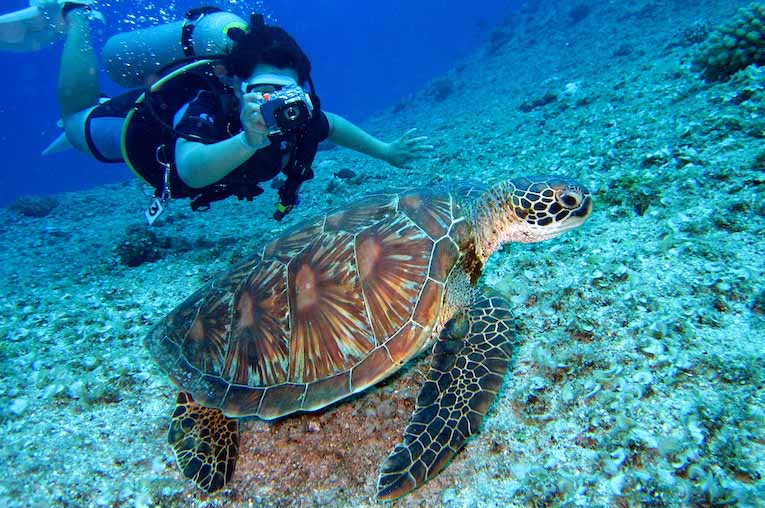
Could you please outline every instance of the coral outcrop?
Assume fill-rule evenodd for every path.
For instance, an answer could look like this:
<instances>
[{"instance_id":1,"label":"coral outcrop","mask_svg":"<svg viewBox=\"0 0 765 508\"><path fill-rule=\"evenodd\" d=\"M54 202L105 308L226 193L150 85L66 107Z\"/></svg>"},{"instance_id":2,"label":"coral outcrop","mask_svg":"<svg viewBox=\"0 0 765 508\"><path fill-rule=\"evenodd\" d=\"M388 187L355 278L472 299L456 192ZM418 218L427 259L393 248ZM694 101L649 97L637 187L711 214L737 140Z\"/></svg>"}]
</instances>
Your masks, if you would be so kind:
<instances>
[{"instance_id":1,"label":"coral outcrop","mask_svg":"<svg viewBox=\"0 0 765 508\"><path fill-rule=\"evenodd\" d=\"M739 9L736 15L727 23L713 30L694 57L692 67L696 72L700 72L703 78L708 81L725 81L737 72L753 64L762 65L765 61L765 5L758 3L754 3L746 7Z\"/></svg>"}]
</instances>

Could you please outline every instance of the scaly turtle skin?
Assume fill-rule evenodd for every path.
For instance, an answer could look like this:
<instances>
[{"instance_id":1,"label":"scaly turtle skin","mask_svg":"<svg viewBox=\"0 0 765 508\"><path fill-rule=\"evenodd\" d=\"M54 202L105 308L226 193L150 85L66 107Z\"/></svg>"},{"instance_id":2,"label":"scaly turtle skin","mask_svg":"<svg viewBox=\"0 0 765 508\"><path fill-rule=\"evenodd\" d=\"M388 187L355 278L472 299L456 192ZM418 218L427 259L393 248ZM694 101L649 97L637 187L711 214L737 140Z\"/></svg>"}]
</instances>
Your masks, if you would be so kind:
<instances>
[{"instance_id":1,"label":"scaly turtle skin","mask_svg":"<svg viewBox=\"0 0 765 508\"><path fill-rule=\"evenodd\" d=\"M363 390L389 376L422 351L432 347L432 364L402 440L381 467L377 496L384 500L395 499L413 490L440 472L476 431L500 387L511 356L514 337L510 306L502 297L477 282L486 259L505 242L534 242L551 238L582 224L591 211L591 196L582 186L563 177L534 177L507 181L488 188L474 182L374 194L293 228L269 243L258 253L192 295L153 329L144 344L180 390L168 437L183 474L208 493L221 488L232 478L238 452L239 437L236 417L253 416L269 420L300 411L314 411Z\"/></svg>"}]
</instances>

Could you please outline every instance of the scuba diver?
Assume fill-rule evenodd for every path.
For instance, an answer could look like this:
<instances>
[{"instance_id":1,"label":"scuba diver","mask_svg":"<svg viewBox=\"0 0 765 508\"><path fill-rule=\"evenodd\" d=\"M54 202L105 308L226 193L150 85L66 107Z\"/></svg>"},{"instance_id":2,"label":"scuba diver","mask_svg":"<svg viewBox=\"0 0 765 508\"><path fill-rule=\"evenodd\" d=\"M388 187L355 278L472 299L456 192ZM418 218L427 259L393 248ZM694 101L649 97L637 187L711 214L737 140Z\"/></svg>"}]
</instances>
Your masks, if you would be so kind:
<instances>
[{"instance_id":1,"label":"scuba diver","mask_svg":"<svg viewBox=\"0 0 765 508\"><path fill-rule=\"evenodd\" d=\"M109 76L120 84L136 88L109 100L100 97L96 55L90 39L90 26L94 19L104 20L91 6L93 0L38 0L38 8L52 21L49 25L65 35L57 93L65 132L47 152L69 145L104 162L123 162L154 188L154 197L145 214L149 224L154 222L172 198L190 198L192 210L206 210L212 202L232 196L249 200L263 192L260 184L284 173L274 218L280 221L298 202L298 191L303 182L313 177L312 166L319 142L327 140L402 168L433 149L425 136L415 136L413 128L391 143L383 142L342 117L322 109L312 81L310 61L294 39L282 28L265 24L262 15L253 14L248 25L239 17L210 6L191 10L182 22L119 34L106 43L103 56ZM50 4L60 4L60 19L43 8ZM19 40L19 51L30 44Z\"/></svg>"}]
</instances>

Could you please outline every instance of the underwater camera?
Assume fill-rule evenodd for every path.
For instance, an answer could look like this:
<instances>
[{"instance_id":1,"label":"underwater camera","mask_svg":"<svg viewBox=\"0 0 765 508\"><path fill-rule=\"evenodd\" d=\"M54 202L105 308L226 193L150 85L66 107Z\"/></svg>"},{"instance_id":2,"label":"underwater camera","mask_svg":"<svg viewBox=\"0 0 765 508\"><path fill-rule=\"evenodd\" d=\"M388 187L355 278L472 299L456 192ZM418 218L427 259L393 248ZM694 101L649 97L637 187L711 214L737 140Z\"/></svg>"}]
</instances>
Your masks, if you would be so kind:
<instances>
[{"instance_id":1,"label":"underwater camera","mask_svg":"<svg viewBox=\"0 0 765 508\"><path fill-rule=\"evenodd\" d=\"M268 130L268 137L289 135L298 131L305 127L312 116L313 106L309 95L298 85L289 85L275 92L263 94L263 99L260 106L260 110Z\"/></svg>"}]
</instances>

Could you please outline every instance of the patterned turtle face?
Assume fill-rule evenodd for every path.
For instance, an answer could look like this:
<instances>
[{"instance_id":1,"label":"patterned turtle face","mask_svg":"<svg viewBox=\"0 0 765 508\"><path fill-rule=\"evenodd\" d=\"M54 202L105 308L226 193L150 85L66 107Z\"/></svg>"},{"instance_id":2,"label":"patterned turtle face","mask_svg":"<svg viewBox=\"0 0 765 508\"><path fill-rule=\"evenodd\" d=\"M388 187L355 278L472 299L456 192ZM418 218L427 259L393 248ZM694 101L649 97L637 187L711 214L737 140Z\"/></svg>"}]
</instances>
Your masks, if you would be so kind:
<instances>
[{"instance_id":1,"label":"patterned turtle face","mask_svg":"<svg viewBox=\"0 0 765 508\"><path fill-rule=\"evenodd\" d=\"M560 177L528 177L509 181L501 186L505 201L511 208L504 214L505 229L511 235L503 241L536 242L555 237L582 224L591 213L592 205L591 195L585 188L575 181Z\"/></svg>"}]
</instances>

